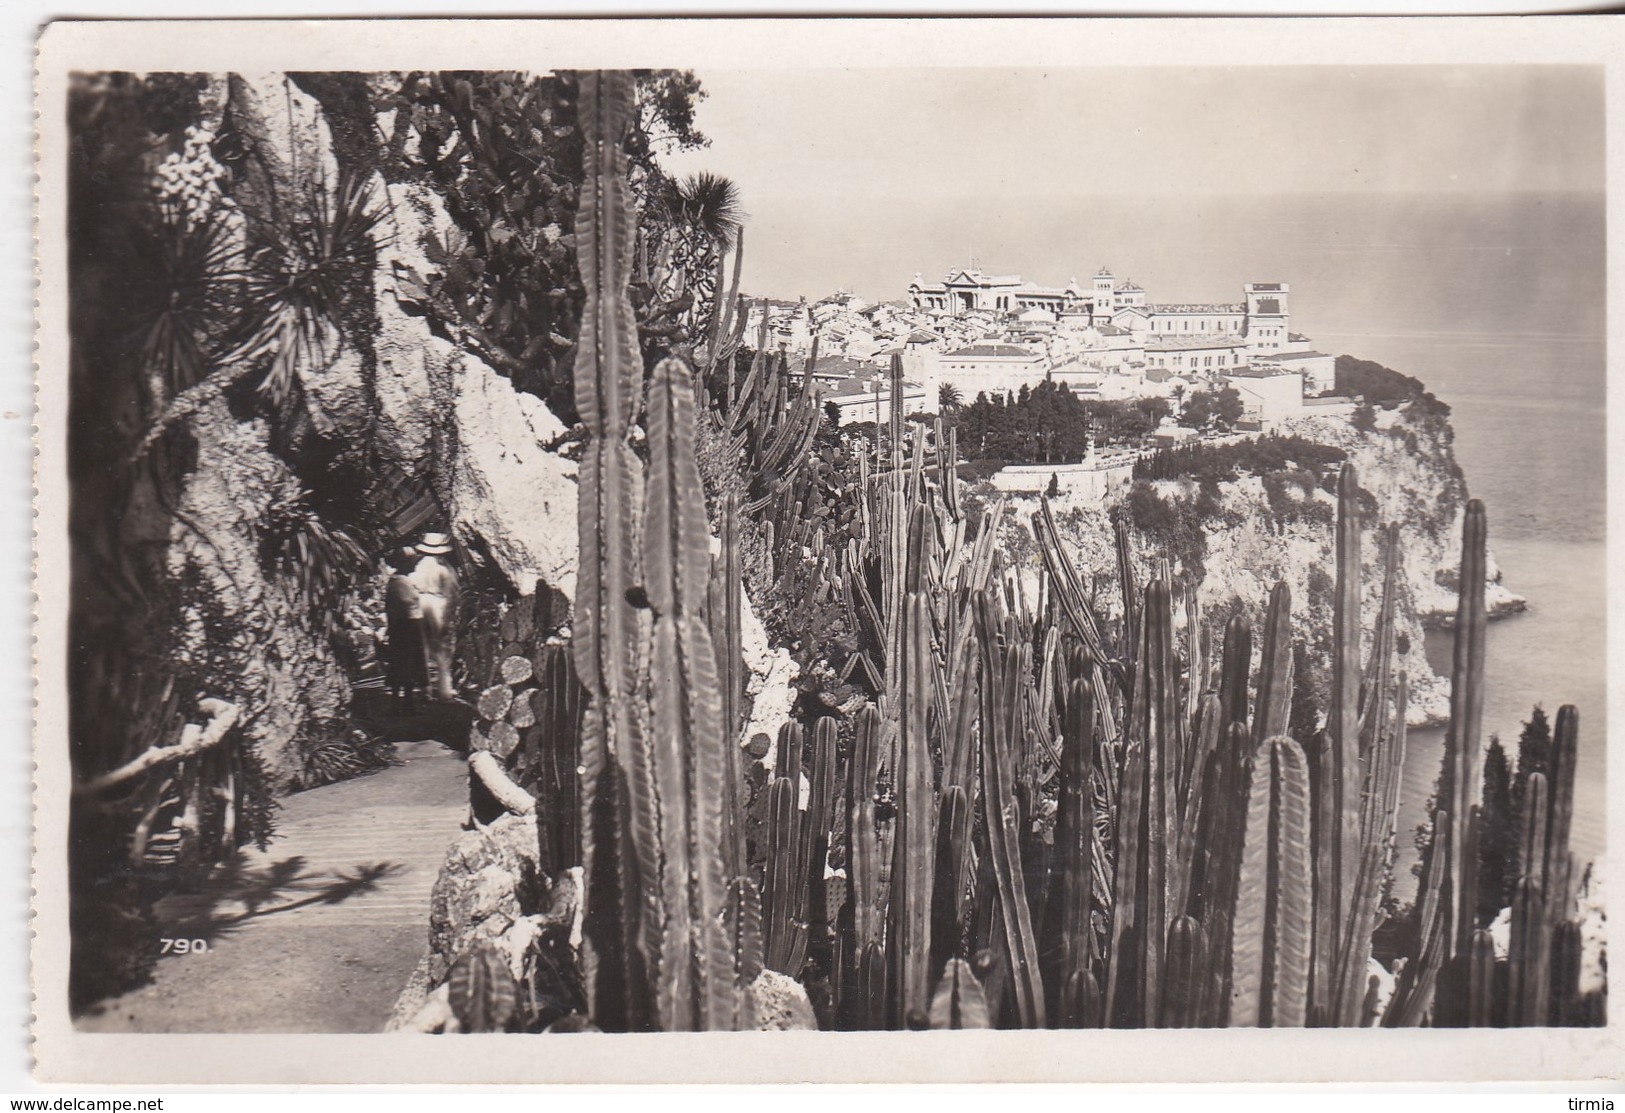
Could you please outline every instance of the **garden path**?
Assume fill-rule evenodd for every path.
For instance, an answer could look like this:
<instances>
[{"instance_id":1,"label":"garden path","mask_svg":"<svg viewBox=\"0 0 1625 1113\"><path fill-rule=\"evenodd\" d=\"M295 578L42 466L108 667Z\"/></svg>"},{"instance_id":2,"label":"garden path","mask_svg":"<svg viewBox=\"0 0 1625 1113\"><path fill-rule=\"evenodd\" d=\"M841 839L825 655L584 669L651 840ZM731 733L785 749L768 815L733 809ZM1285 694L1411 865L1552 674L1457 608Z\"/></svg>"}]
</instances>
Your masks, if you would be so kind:
<instances>
[{"instance_id":1,"label":"garden path","mask_svg":"<svg viewBox=\"0 0 1625 1113\"><path fill-rule=\"evenodd\" d=\"M249 847L213 873L198 892L168 896L156 906L164 938L207 940L202 952L165 954L157 960L150 983L108 1002L79 1021L80 1030L156 1032L378 1032L426 948L431 891L449 844L458 836L468 809L467 767L462 757L433 740L396 744L398 764L373 774L287 796L276 818L277 835L266 852Z\"/></svg>"}]
</instances>

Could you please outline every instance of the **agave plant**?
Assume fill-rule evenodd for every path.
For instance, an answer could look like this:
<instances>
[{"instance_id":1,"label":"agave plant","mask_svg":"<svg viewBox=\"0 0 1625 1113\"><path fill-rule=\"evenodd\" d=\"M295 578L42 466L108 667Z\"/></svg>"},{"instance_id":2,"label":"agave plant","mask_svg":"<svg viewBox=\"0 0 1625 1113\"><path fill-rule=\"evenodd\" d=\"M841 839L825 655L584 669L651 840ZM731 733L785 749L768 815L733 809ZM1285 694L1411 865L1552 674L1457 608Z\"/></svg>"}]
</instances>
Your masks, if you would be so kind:
<instances>
[{"instance_id":1,"label":"agave plant","mask_svg":"<svg viewBox=\"0 0 1625 1113\"><path fill-rule=\"evenodd\" d=\"M324 369L337 355L343 338L342 321L348 285L367 276L377 245L375 233L383 214L374 204L370 180L344 169L331 196L319 185L312 188L292 220L285 227L266 223L254 229L260 243L249 255L242 284L248 307L246 332L226 358L249 363L268 362L258 390L278 408L291 398L299 368Z\"/></svg>"},{"instance_id":2,"label":"agave plant","mask_svg":"<svg viewBox=\"0 0 1625 1113\"><path fill-rule=\"evenodd\" d=\"M163 386L167 398L176 396L212 372L218 360L213 345L231 317L230 287L237 258L226 219L219 213L199 223L189 223L177 213L155 206L133 225L132 245L138 256L135 266L153 280L132 285L137 346L148 373Z\"/></svg>"}]
</instances>

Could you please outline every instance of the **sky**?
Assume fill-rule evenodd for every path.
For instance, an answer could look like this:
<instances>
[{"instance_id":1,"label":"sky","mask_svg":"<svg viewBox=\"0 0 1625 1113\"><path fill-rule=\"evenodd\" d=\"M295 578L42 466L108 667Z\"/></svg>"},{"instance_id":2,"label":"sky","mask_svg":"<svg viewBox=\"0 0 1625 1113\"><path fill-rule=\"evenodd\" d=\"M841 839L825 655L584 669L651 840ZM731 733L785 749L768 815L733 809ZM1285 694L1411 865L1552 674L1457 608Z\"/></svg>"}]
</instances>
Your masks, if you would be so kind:
<instances>
[{"instance_id":1,"label":"sky","mask_svg":"<svg viewBox=\"0 0 1625 1113\"><path fill-rule=\"evenodd\" d=\"M1604 189L1603 78L1596 66L1405 66L808 70L698 71L707 94L697 110L697 125L712 141L706 149L666 157L674 172L710 169L737 182L748 218L746 286L763 293L795 294L893 283L899 271L878 262L879 242L901 251L929 248L906 269L943 269L979 254L976 242L955 244L953 259L939 259L959 213L966 240L987 239L994 212L1029 226L1051 209L1061 218L1089 198L1137 199L1151 222L1212 199L1314 194L1371 197ZM841 244L855 273L845 274L832 242ZM1017 269L1044 269L1031 259L1003 261Z\"/></svg>"}]
</instances>

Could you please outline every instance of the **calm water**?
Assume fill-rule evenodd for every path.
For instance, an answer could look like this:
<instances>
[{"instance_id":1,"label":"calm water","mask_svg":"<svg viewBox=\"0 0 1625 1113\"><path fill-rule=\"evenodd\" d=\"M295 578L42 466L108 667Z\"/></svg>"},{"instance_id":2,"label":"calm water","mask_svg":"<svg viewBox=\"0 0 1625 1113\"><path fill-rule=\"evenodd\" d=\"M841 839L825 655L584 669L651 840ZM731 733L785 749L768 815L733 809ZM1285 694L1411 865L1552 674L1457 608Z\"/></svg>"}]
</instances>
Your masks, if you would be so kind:
<instances>
[{"instance_id":1,"label":"calm water","mask_svg":"<svg viewBox=\"0 0 1625 1113\"><path fill-rule=\"evenodd\" d=\"M1491 546L1508 586L1530 602L1527 613L1492 623L1488 639L1485 728L1511 747L1536 702L1554 719L1559 705L1572 702L1579 710L1580 746L1573 848L1581 860L1601 858L1605 840L1606 690L1604 224L1600 197L1522 197L1433 209L1426 228L1391 219L1372 244L1402 244L1341 252L1345 283L1363 287L1350 301L1369 307L1384 289L1392 293L1397 308L1363 323L1326 311L1327 324L1294 316L1325 350L1363 355L1415 375L1452 406L1457 452L1472 494L1486 501ZM1401 841L1418 822L1440 764L1442 730L1414 732L1405 775ZM1441 676L1449 673L1450 635L1431 635L1428 652ZM1350 227L1369 232L1355 209Z\"/></svg>"}]
</instances>

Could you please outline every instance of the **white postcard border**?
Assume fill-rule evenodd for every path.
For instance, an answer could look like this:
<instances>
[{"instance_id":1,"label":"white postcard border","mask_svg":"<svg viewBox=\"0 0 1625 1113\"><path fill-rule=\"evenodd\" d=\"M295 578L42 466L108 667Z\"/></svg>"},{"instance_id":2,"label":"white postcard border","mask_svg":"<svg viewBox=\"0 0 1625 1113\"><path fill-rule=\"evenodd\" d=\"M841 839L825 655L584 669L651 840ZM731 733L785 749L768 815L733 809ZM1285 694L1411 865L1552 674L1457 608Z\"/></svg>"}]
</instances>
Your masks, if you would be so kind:
<instances>
[{"instance_id":1,"label":"white postcard border","mask_svg":"<svg viewBox=\"0 0 1625 1113\"><path fill-rule=\"evenodd\" d=\"M69 69L224 71L650 67L695 68L949 66L1049 67L1563 63L1606 66L1609 131L1609 380L1617 378L1625 256L1618 248L1625 223L1618 121L1625 118L1625 28L1622 17L1540 17L1471 19L935 20L422 20L61 23L46 29L39 51L38 219L36 745L33 941L36 1076L44 1082L167 1084L864 1081L1469 1082L1618 1079L1625 1070L1625 997L1615 986L1608 1028L1595 1030L1371 1030L992 1032L526 1036L120 1035L78 1033L67 1016L66 759L66 468L65 132L61 118ZM1625 889L1621 812L1625 799L1625 706L1620 685L1610 684L1608 878L1614 912ZM1619 511L1625 471L1614 432L1608 458L1609 676L1625 664ZM1622 429L1620 391L1608 391L1609 426ZM1610 950L1625 954L1625 928L1611 916Z\"/></svg>"}]
</instances>

